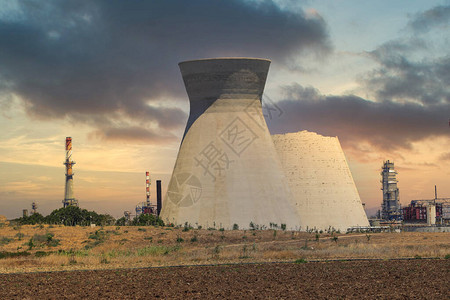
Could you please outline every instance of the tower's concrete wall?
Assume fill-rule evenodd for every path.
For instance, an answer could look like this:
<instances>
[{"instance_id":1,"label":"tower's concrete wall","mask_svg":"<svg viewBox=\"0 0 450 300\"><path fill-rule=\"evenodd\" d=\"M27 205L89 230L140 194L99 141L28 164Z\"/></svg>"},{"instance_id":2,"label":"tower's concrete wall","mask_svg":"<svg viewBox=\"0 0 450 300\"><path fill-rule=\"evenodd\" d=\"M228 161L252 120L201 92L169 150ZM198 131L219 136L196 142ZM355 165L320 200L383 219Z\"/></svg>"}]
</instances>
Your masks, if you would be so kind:
<instances>
[{"instance_id":1,"label":"tower's concrete wall","mask_svg":"<svg viewBox=\"0 0 450 300\"><path fill-rule=\"evenodd\" d=\"M257 59L210 59L179 63L190 102L190 114L161 213L161 218L166 222L181 224L187 222L194 226L232 228L235 223L241 228L249 228L250 221L257 225L284 224L293 229L298 228L299 219L294 207L291 193L262 113L261 100L270 61Z\"/></svg>"},{"instance_id":2,"label":"tower's concrete wall","mask_svg":"<svg viewBox=\"0 0 450 300\"><path fill-rule=\"evenodd\" d=\"M325 137L312 132L302 131L300 132L276 135L272 136L291 189L297 211L300 216L302 230L314 228L319 229L327 229L331 227L342 231L352 226L368 226L369 224L344 154L337 137Z\"/></svg>"}]
</instances>

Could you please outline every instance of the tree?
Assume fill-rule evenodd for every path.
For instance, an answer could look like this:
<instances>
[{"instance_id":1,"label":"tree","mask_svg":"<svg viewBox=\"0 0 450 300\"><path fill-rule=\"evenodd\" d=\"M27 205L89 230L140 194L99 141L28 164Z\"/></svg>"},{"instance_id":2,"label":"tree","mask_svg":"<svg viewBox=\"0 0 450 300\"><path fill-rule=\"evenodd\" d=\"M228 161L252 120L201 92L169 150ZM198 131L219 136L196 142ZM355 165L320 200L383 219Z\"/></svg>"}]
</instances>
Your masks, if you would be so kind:
<instances>
[{"instance_id":1,"label":"tree","mask_svg":"<svg viewBox=\"0 0 450 300\"><path fill-rule=\"evenodd\" d=\"M158 217L154 215L148 214L142 214L136 217L132 220L130 225L137 226L144 226L153 225L160 226L164 226L164 222Z\"/></svg>"}]
</instances>

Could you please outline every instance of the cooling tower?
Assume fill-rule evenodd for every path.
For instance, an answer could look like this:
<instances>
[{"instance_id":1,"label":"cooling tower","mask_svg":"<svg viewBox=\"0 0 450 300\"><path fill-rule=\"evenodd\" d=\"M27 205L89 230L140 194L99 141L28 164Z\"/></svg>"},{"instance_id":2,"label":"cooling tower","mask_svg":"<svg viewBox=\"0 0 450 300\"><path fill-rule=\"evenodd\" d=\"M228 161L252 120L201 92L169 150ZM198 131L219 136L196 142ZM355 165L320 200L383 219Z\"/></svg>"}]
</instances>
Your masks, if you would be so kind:
<instances>
[{"instance_id":1,"label":"cooling tower","mask_svg":"<svg viewBox=\"0 0 450 300\"><path fill-rule=\"evenodd\" d=\"M274 144L278 153L294 197L296 207L300 217L302 230L311 229L327 229L332 228L343 231L352 226L368 226L369 224L344 154L337 137L325 137L312 132L302 131L295 133L273 135Z\"/></svg>"},{"instance_id":2,"label":"cooling tower","mask_svg":"<svg viewBox=\"0 0 450 300\"><path fill-rule=\"evenodd\" d=\"M241 228L248 228L251 222L256 225L269 227L270 223L286 224L288 228L296 228L299 224L298 216L292 204L291 194L269 132L262 113L261 99L270 63L270 60L246 58L219 58L183 62L179 64L190 103L190 113L160 217L166 222L181 224L187 222L194 226L232 228L235 223Z\"/></svg>"}]
</instances>

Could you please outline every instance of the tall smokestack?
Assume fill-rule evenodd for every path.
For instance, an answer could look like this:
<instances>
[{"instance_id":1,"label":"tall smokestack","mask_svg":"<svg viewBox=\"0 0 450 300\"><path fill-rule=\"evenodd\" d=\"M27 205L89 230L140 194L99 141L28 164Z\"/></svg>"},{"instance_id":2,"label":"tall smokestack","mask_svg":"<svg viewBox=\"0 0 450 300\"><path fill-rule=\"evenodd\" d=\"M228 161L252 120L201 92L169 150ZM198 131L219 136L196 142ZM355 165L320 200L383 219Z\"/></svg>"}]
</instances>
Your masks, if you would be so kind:
<instances>
[{"instance_id":1,"label":"tall smokestack","mask_svg":"<svg viewBox=\"0 0 450 300\"><path fill-rule=\"evenodd\" d=\"M150 176L148 170L146 173L146 203L147 207L150 207Z\"/></svg>"},{"instance_id":2,"label":"tall smokestack","mask_svg":"<svg viewBox=\"0 0 450 300\"><path fill-rule=\"evenodd\" d=\"M65 177L66 175L65 188L65 197L63 201L63 207L72 206L78 206L78 201L74 198L73 191L73 166L75 163L72 159L72 141L71 137L66 137L66 144L65 148L66 152L66 159L64 163L66 167L66 172Z\"/></svg>"},{"instance_id":3,"label":"tall smokestack","mask_svg":"<svg viewBox=\"0 0 450 300\"><path fill-rule=\"evenodd\" d=\"M161 180L157 180L156 182L157 194L157 214L159 217L162 207L162 195L161 184Z\"/></svg>"}]
</instances>

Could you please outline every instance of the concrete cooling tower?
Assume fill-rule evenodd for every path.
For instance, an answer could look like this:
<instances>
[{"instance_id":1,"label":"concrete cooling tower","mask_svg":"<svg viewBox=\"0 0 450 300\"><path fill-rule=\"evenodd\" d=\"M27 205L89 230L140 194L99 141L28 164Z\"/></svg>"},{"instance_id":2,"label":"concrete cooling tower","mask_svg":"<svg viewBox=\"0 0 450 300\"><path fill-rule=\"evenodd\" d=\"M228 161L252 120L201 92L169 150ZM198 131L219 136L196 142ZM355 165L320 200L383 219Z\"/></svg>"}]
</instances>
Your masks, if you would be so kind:
<instances>
[{"instance_id":1,"label":"concrete cooling tower","mask_svg":"<svg viewBox=\"0 0 450 300\"><path fill-rule=\"evenodd\" d=\"M293 205L291 193L262 113L261 100L270 63L270 60L246 58L219 58L183 62L179 64L190 103L190 113L160 217L166 222L181 224L187 222L193 226L232 228L235 223L241 228L249 228L250 223L267 226L271 223L284 224L293 229L299 226L299 218Z\"/></svg>"},{"instance_id":2,"label":"concrete cooling tower","mask_svg":"<svg viewBox=\"0 0 450 300\"><path fill-rule=\"evenodd\" d=\"M369 224L358 193L345 157L337 137L325 137L312 132L302 131L295 133L273 135L273 140L293 194L297 211L300 216L302 230L311 229L328 229L331 227L343 231L352 226L368 226Z\"/></svg>"}]
</instances>

